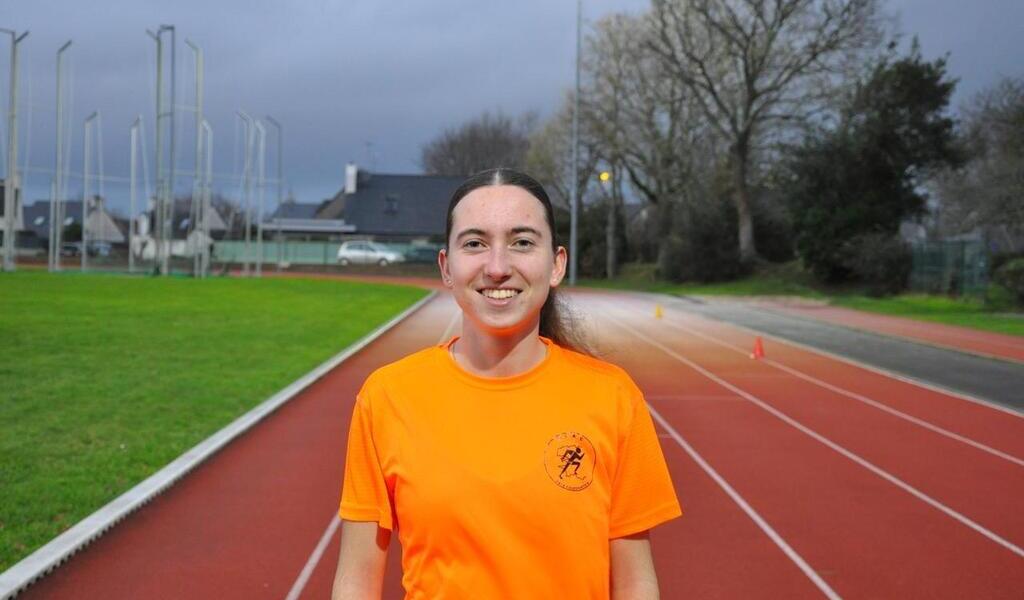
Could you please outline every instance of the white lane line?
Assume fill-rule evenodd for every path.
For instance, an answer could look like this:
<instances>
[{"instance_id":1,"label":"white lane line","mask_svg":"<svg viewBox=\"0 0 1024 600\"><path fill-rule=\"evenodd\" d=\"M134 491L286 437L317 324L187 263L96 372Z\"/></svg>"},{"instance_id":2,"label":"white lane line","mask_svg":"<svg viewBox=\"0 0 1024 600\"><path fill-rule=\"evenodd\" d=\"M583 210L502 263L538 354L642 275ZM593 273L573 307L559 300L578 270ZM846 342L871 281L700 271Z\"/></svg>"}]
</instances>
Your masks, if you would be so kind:
<instances>
[{"instance_id":1,"label":"white lane line","mask_svg":"<svg viewBox=\"0 0 1024 600\"><path fill-rule=\"evenodd\" d=\"M285 600L297 600L299 597L329 543L333 537L341 521L336 515L332 515L330 523L303 568L288 594Z\"/></svg>"},{"instance_id":2,"label":"white lane line","mask_svg":"<svg viewBox=\"0 0 1024 600\"><path fill-rule=\"evenodd\" d=\"M1024 559L1024 550L992 531L979 524L856 454L807 427L749 393L724 380L657 341L625 324L615 316L607 315L608 319L634 335L644 340L697 371L706 377L737 394L783 421L910 494L1014 553Z\"/></svg>"},{"instance_id":3,"label":"white lane line","mask_svg":"<svg viewBox=\"0 0 1024 600\"><path fill-rule=\"evenodd\" d=\"M797 347L809 352L822 355L914 386L921 387L945 395L963 400L1019 418L1024 419L1024 412L999 404L993 401L973 396L965 392L946 387L862 362L836 353L775 335L733 322L722 321L709 317L699 316L699 318L713 322L720 322L732 327L746 331L754 335L773 340L779 343ZM659 295L666 298L668 302L677 304L676 308L685 315L692 316L685 308L681 308L683 301L676 297ZM797 316L792 318L798 320Z\"/></svg>"},{"instance_id":4,"label":"white lane line","mask_svg":"<svg viewBox=\"0 0 1024 600\"><path fill-rule=\"evenodd\" d=\"M699 453L681 436L655 408L648 403L648 408L652 415L667 432L691 457L726 493L755 523L798 567L828 598L836 600L841 598L817 573L760 515L711 465L707 463Z\"/></svg>"},{"instance_id":5,"label":"white lane line","mask_svg":"<svg viewBox=\"0 0 1024 600\"><path fill-rule=\"evenodd\" d=\"M762 362L809 382L844 396L864 403L934 432L998 457L1018 465L1024 467L1024 460L908 414L877 401L847 389L831 384L771 359L764 357ZM709 335L680 324L665 320L665 324L734 351L745 356L749 354L746 350Z\"/></svg>"},{"instance_id":6,"label":"white lane line","mask_svg":"<svg viewBox=\"0 0 1024 600\"><path fill-rule=\"evenodd\" d=\"M316 547L310 556L285 600L298 600L309 578L322 557L324 551L341 523L341 519L336 512L332 514L330 522ZM456 310L438 342L446 341L462 312Z\"/></svg>"}]
</instances>

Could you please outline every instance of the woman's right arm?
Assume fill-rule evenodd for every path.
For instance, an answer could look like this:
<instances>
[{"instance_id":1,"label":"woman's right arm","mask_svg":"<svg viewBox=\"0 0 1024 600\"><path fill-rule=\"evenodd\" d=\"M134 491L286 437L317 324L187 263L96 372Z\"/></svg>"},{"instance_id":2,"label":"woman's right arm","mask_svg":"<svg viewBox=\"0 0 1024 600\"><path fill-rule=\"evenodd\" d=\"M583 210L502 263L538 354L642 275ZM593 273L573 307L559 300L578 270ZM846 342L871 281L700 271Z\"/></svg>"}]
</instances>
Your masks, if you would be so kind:
<instances>
[{"instance_id":1,"label":"woman's right arm","mask_svg":"<svg viewBox=\"0 0 1024 600\"><path fill-rule=\"evenodd\" d=\"M342 520L342 527L339 562L332 589L332 600L364 600L381 598L388 546L392 531L380 527L376 521L362 522Z\"/></svg>"}]
</instances>

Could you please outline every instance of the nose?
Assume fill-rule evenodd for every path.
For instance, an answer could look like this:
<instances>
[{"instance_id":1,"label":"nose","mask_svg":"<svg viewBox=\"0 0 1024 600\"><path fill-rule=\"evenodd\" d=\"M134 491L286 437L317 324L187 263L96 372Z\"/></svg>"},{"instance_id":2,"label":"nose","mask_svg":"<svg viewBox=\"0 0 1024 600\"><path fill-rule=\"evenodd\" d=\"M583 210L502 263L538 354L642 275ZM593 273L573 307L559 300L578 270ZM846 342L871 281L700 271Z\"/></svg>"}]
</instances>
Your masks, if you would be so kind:
<instances>
[{"instance_id":1,"label":"nose","mask_svg":"<svg viewBox=\"0 0 1024 600\"><path fill-rule=\"evenodd\" d=\"M507 252L507 250L499 245L499 246L490 250L485 267L485 275L490 279L496 281L503 281L507 279L511 276L511 266Z\"/></svg>"}]
</instances>

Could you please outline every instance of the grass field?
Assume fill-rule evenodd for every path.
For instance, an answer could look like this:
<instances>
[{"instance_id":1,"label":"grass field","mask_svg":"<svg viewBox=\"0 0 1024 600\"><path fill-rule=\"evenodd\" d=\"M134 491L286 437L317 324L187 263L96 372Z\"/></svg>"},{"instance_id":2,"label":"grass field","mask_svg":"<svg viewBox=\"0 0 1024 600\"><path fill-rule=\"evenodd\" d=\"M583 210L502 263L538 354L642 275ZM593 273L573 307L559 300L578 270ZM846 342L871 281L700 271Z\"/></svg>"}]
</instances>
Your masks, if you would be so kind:
<instances>
[{"instance_id":1,"label":"grass field","mask_svg":"<svg viewBox=\"0 0 1024 600\"><path fill-rule=\"evenodd\" d=\"M6 346L0 371L0 573L8 567L388 319L426 294L423 289L325 280L219 278L203 280L21 271L0 274L0 337Z\"/></svg>"},{"instance_id":2,"label":"grass field","mask_svg":"<svg viewBox=\"0 0 1024 600\"><path fill-rule=\"evenodd\" d=\"M819 299L838 306L914 319L967 327L1013 335L1024 335L1024 313L1014 311L1008 292L994 285L990 286L988 296L983 299L907 294L886 298L871 298L855 288L830 289L816 284L808 273L802 272L795 261L782 265L769 265L753 275L735 281L707 284L665 282L654 279L654 265L625 265L620 276L612 280L602 279L587 279L579 281L582 286L618 289L629 289L678 295L732 296L794 296Z\"/></svg>"}]
</instances>

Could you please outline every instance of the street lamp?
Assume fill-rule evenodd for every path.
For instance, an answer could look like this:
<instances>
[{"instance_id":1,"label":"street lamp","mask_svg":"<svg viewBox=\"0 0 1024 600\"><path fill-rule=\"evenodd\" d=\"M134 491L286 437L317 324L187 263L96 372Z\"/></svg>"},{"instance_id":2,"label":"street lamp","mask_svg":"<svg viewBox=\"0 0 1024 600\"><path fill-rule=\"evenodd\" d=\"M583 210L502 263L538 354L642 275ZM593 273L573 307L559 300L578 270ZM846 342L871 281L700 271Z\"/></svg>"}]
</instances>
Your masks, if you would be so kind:
<instances>
[{"instance_id":1,"label":"street lamp","mask_svg":"<svg viewBox=\"0 0 1024 600\"><path fill-rule=\"evenodd\" d=\"M572 171L570 209L570 224L569 281L570 285L575 285L577 278L577 231L579 195L578 182L578 129L580 85L580 48L582 0L577 0L576 47L575 87L572 132Z\"/></svg>"}]
</instances>

